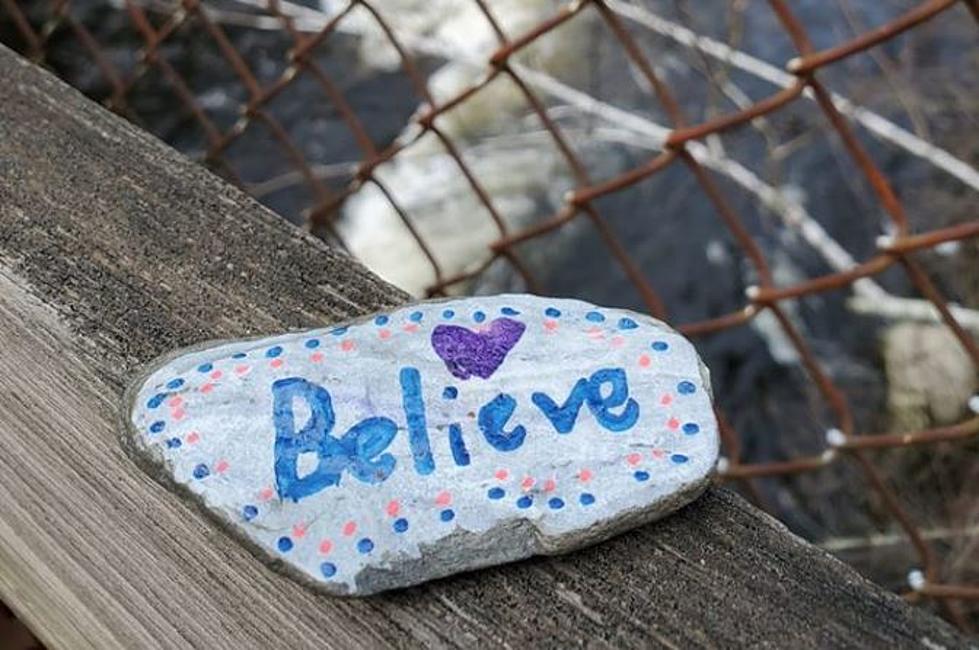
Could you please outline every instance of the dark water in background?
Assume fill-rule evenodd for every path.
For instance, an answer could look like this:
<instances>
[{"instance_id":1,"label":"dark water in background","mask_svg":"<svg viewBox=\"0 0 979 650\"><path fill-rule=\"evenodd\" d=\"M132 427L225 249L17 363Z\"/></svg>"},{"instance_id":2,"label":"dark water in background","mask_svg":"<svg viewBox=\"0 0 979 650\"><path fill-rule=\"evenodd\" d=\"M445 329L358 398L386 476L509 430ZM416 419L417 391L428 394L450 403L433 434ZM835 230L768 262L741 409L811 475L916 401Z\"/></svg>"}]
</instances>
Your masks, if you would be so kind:
<instances>
[{"instance_id":1,"label":"dark water in background","mask_svg":"<svg viewBox=\"0 0 979 650\"><path fill-rule=\"evenodd\" d=\"M726 313L744 305L744 289L755 281L751 268L688 171L678 164L636 186L600 200L598 207L670 308L670 321L681 323ZM916 30L878 48L898 70L890 80L869 55L842 62L819 74L833 89L922 135L973 165L979 163L976 31L964 7L956 7ZM743 438L745 456L756 461L822 451L831 420L804 371L755 327L742 327L695 341L711 370L717 400ZM757 131L745 127L723 135L727 153L774 184L801 188L809 212L858 260L871 256L886 217L813 103L799 100L767 121L773 142L797 145L776 163L771 146ZM880 322L851 314L843 305L848 292L830 292L791 304L792 318L833 379L847 393L861 431L882 430L886 388L879 351ZM838 465L815 476L758 482L765 504L799 533L814 539L875 529L860 482L846 466ZM588 224L567 237L546 239L524 246L520 251L551 294L643 310L638 295ZM401 72L381 73L358 64L355 38L339 33L317 51L317 62L331 75L380 146L396 137L419 103ZM913 156L859 132L861 140L895 187L917 229L933 228L974 216L975 197L956 180ZM350 132L313 80L301 77L266 108L279 119L310 161L325 165L355 161L362 156ZM238 106L247 99L232 70L198 30L187 30L163 47L160 53L180 71L219 129L228 129L239 117ZM719 176L718 182L786 284L831 271L820 257L758 206L754 198ZM129 97L142 125L184 153L200 155L204 140L199 126L181 109L164 77L156 72L144 76ZM853 35L843 5L865 26L880 24L907 9L913 2L807 0L791 3L818 47L830 46ZM667 122L636 82L606 34L597 33L585 59L592 71L586 90L616 105ZM664 39L635 32L694 122L702 121L711 96L698 56ZM90 26L114 63L128 70L138 43L127 17L102 2L72 2L72 14ZM245 183L256 183L290 170L289 162L264 128L254 125L226 153ZM796 53L764 2L746 2L739 48L769 62L786 61ZM283 34L228 26L227 33L262 82L279 77L289 44ZM650 9L728 43L730 2L648 2ZM105 96L109 89L68 33L56 32L50 48L50 63L64 78L93 96ZM296 222L311 199L301 183L261 197L268 206ZM954 299L970 301L960 275L946 272L960 262L931 254L922 257ZM774 93L772 85L733 70L729 76L753 101ZM907 296L909 285L900 272L890 271L879 279L889 291ZM643 163L651 154L619 145L622 169ZM17 44L10 26L0 22L0 41ZM341 172L328 182L339 190L349 178ZM422 67L433 71L440 63L429 59Z\"/></svg>"}]
</instances>

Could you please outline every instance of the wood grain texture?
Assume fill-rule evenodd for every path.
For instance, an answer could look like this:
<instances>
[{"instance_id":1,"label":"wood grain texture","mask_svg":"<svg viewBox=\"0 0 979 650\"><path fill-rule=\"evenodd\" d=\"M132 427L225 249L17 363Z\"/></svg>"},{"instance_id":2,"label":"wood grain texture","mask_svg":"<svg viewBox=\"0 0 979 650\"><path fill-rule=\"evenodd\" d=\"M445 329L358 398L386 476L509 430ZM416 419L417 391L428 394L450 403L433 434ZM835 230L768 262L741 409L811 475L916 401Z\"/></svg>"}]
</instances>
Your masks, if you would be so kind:
<instances>
[{"instance_id":1,"label":"wood grain texture","mask_svg":"<svg viewBox=\"0 0 979 650\"><path fill-rule=\"evenodd\" d=\"M260 647L722 647L748 644L776 647L965 647L967 642L943 622L878 588L728 491L715 488L676 515L587 550L468 574L369 599L340 599L314 594L263 565L194 508L150 479L123 453L117 436L121 393L140 365L173 348L206 340L318 326L402 302L407 297L369 274L353 261L288 225L236 190L0 47L0 408L0 596L51 648L176 647L225 648Z\"/></svg>"}]
</instances>

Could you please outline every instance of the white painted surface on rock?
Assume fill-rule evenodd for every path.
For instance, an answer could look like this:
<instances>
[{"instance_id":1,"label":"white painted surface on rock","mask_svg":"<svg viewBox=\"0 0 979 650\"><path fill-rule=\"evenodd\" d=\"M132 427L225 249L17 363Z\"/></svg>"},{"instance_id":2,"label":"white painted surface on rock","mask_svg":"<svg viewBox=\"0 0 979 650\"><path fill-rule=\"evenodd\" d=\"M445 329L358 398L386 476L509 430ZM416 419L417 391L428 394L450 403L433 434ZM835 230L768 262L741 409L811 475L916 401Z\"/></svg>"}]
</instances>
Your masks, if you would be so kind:
<instances>
[{"instance_id":1,"label":"white painted surface on rock","mask_svg":"<svg viewBox=\"0 0 979 650\"><path fill-rule=\"evenodd\" d=\"M155 369L133 392L131 432L136 452L162 474L188 489L264 556L280 560L292 573L332 593L364 594L536 554L570 550L671 512L698 495L717 460L718 436L704 373L692 345L660 322L634 313L568 300L506 295L416 304L347 325L256 340L225 343L184 353Z\"/></svg>"}]
</instances>

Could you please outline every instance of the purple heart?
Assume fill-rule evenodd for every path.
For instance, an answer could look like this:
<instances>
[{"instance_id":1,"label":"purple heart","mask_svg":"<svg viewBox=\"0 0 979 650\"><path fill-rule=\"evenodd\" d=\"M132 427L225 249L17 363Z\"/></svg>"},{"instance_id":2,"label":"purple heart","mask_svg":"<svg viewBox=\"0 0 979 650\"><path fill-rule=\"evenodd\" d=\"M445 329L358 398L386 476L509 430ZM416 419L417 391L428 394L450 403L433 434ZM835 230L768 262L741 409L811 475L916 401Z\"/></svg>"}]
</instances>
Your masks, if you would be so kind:
<instances>
[{"instance_id":1,"label":"purple heart","mask_svg":"<svg viewBox=\"0 0 979 650\"><path fill-rule=\"evenodd\" d=\"M439 325L434 328L431 337L432 346L453 376L465 380L474 375L484 379L489 378L500 366L509 352L520 339L527 326L522 322L507 318L500 318L491 322L488 328L482 331L475 332L464 327L452 325Z\"/></svg>"}]
</instances>

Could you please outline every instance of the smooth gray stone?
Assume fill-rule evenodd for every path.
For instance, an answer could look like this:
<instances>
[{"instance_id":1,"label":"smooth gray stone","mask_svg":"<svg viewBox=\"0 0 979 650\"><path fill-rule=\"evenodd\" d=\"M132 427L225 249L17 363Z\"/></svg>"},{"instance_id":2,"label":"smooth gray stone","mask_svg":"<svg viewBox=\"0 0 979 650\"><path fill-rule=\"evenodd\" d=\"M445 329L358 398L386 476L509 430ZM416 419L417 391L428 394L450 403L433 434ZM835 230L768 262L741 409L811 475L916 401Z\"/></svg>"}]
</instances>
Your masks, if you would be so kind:
<instances>
[{"instance_id":1,"label":"smooth gray stone","mask_svg":"<svg viewBox=\"0 0 979 650\"><path fill-rule=\"evenodd\" d=\"M130 390L129 446L152 474L193 497L263 557L307 583L334 594L365 595L484 566L575 549L666 515L697 497L707 485L719 451L707 371L689 341L659 321L624 310L601 308L573 300L504 295L422 303L339 326L259 339L215 343L178 352L155 364Z\"/></svg>"}]
</instances>

